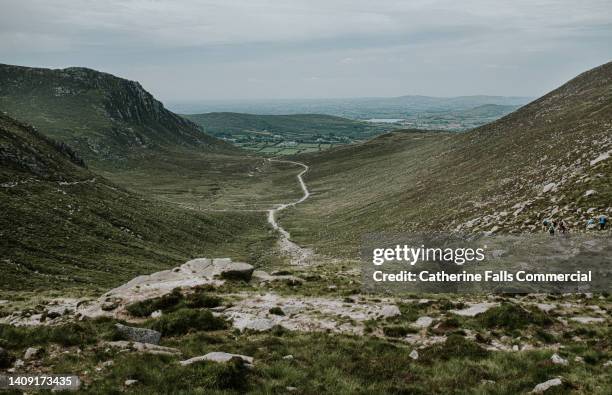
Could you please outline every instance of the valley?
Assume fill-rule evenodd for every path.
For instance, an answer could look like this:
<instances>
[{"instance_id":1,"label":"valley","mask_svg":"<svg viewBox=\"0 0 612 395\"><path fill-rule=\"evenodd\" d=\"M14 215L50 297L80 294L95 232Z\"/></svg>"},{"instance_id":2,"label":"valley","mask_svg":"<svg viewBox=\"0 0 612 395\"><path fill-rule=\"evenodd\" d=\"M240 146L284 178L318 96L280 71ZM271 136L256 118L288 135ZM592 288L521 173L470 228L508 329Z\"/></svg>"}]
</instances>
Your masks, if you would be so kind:
<instances>
[{"instance_id":1,"label":"valley","mask_svg":"<svg viewBox=\"0 0 612 395\"><path fill-rule=\"evenodd\" d=\"M516 294L366 293L358 253L365 232L461 232L499 237L536 234L543 240L542 220L563 217L572 233L589 235L588 220L612 213L612 188L612 62L583 73L552 92L491 123L465 131L401 129L328 116L272 117L231 116L231 128L226 114L215 114L218 130L198 115L185 119L168 110L137 83L85 68L55 70L0 66L0 236L0 372L9 373L75 372L80 378L82 393L392 393L516 393L552 391L605 394L611 389L610 293ZM267 151L237 148L227 140L266 132L295 142L324 128L351 141L309 149ZM596 232L607 241L610 229ZM379 114L381 118L394 118L392 112Z\"/></svg>"}]
</instances>

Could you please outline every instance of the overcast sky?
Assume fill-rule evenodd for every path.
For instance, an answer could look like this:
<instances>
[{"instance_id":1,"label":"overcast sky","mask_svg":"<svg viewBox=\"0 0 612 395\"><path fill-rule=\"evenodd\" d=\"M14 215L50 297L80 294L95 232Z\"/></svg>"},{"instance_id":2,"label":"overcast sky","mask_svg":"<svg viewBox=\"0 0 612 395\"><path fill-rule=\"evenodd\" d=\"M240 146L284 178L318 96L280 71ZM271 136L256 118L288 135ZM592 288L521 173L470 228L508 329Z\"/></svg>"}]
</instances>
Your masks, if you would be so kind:
<instances>
[{"instance_id":1,"label":"overcast sky","mask_svg":"<svg viewBox=\"0 0 612 395\"><path fill-rule=\"evenodd\" d=\"M585 70L612 60L612 5L610 0L507 0L159 0L92 1L84 0L0 0L0 63L48 67L86 66L138 81L159 98L166 101L212 99L390 96L413 94L448 96L477 94L539 96Z\"/></svg>"}]
</instances>

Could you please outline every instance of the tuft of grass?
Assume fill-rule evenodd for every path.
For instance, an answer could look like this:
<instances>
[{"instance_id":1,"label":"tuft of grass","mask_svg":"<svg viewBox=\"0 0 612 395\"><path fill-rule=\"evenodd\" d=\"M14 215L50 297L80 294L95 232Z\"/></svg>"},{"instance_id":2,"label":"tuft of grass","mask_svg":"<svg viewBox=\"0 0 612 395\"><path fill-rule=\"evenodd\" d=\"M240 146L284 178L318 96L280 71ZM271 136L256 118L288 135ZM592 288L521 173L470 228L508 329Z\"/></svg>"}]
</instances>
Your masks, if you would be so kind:
<instances>
[{"instance_id":1,"label":"tuft of grass","mask_svg":"<svg viewBox=\"0 0 612 395\"><path fill-rule=\"evenodd\" d=\"M446 361L455 358L468 358L473 361L488 357L489 352L481 347L476 343L457 334L453 334L448 337L444 343L435 344L426 348L420 353L424 361L432 362L442 360Z\"/></svg>"},{"instance_id":2,"label":"tuft of grass","mask_svg":"<svg viewBox=\"0 0 612 395\"><path fill-rule=\"evenodd\" d=\"M183 296L179 288L175 288L171 293L163 296L133 303L127 306L126 309L132 316L139 317L149 317L154 312L159 310L163 311L167 311L175 307L183 300Z\"/></svg>"},{"instance_id":3,"label":"tuft of grass","mask_svg":"<svg viewBox=\"0 0 612 395\"><path fill-rule=\"evenodd\" d=\"M283 316L285 315L284 311L279 307L273 307L269 309L269 313L272 314L276 315Z\"/></svg>"},{"instance_id":4,"label":"tuft of grass","mask_svg":"<svg viewBox=\"0 0 612 395\"><path fill-rule=\"evenodd\" d=\"M176 311L166 314L150 323L150 327L160 332L165 336L171 336L182 335L192 331L207 331L223 329L227 327L226 321L221 318L213 316L211 312L207 310L195 310L183 308Z\"/></svg>"},{"instance_id":5,"label":"tuft of grass","mask_svg":"<svg viewBox=\"0 0 612 395\"><path fill-rule=\"evenodd\" d=\"M522 329L530 325L547 326L552 323L552 319L546 314L533 308L527 308L511 303L505 303L501 305L493 308L477 316L478 321L484 326L488 328L502 328L510 330Z\"/></svg>"},{"instance_id":6,"label":"tuft of grass","mask_svg":"<svg viewBox=\"0 0 612 395\"><path fill-rule=\"evenodd\" d=\"M411 333L416 333L417 330L408 326L402 325L390 325L383 327L383 334L388 337L397 337L395 338L404 337Z\"/></svg>"}]
</instances>

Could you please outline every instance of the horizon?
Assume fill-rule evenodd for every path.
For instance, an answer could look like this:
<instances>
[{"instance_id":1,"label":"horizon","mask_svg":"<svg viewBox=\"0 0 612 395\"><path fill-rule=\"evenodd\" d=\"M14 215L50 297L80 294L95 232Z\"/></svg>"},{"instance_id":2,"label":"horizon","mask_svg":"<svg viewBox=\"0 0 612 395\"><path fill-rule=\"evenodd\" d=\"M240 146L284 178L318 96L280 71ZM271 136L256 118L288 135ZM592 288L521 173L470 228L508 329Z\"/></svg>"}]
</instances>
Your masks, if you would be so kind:
<instances>
[{"instance_id":1,"label":"horizon","mask_svg":"<svg viewBox=\"0 0 612 395\"><path fill-rule=\"evenodd\" d=\"M416 96L449 97L481 95L539 97L579 74L608 61L612 39L612 10L604 0L576 4L567 0L534 4L530 2L472 0L458 4L449 0L412 2L385 0L374 5L364 1L283 1L229 1L211 0L205 3L189 0L178 2L168 1L114 0L103 4L64 0L52 4L38 0L25 0L4 6L0 19L0 59L7 63L46 68L88 67L139 82L163 102L214 100L264 100Z\"/></svg>"}]
</instances>

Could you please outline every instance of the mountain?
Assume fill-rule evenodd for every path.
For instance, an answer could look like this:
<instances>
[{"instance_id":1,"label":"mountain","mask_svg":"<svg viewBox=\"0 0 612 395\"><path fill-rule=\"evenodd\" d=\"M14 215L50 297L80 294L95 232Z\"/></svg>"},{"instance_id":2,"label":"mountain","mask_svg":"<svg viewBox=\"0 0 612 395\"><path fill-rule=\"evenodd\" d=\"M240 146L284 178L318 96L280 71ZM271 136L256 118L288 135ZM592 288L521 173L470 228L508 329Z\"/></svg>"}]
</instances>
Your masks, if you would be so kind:
<instances>
[{"instance_id":1,"label":"mountain","mask_svg":"<svg viewBox=\"0 0 612 395\"><path fill-rule=\"evenodd\" d=\"M70 148L47 137L33 127L13 119L5 114L0 114L0 287L1 291L69 288L78 289L105 289L140 274L170 267L197 255L218 253L244 257L244 240L253 229L265 230L265 219L251 213L204 213L180 209L160 202L149 200L121 188L87 169L83 160ZM248 239L248 245L253 244L254 240Z\"/></svg>"},{"instance_id":2,"label":"mountain","mask_svg":"<svg viewBox=\"0 0 612 395\"><path fill-rule=\"evenodd\" d=\"M186 115L185 117L201 126L207 132L219 137L230 137L247 134L256 134L279 135L286 139L312 139L318 136L327 136L331 134L352 139L359 139L368 138L380 133L383 129L379 126L335 116L316 114L270 115L262 115L226 112L215 112L202 114Z\"/></svg>"},{"instance_id":3,"label":"mountain","mask_svg":"<svg viewBox=\"0 0 612 395\"><path fill-rule=\"evenodd\" d=\"M217 150L230 149L230 146L207 135L195 124L169 111L137 82L127 80L105 73L85 68L74 67L56 70L0 64L0 109L12 116L26 121L38 128L54 139L62 141L72 147L85 159L93 162L122 160L127 157L142 155L150 151L159 151L169 147L180 147L193 150Z\"/></svg>"},{"instance_id":4,"label":"mountain","mask_svg":"<svg viewBox=\"0 0 612 395\"><path fill-rule=\"evenodd\" d=\"M237 100L189 102L176 102L170 103L171 108L180 113L225 112L239 112L243 113L279 115L288 114L323 114L355 119L386 118L401 118L418 113L429 113L467 110L478 106L490 104L519 106L528 103L532 98L524 97L487 96L483 95L451 97L438 97L415 95L408 95L396 97L372 97L317 99L288 99L266 100Z\"/></svg>"},{"instance_id":5,"label":"mountain","mask_svg":"<svg viewBox=\"0 0 612 395\"><path fill-rule=\"evenodd\" d=\"M603 214L612 214L612 106L612 62L584 73L539 99L496 121L468 132L455 134L411 131L389 133L357 146L347 146L301 157L311 168L305 178L312 191L312 198L284 215L280 220L297 241L303 244L316 246L326 253L355 255L362 235L368 232L383 231L454 230L469 232L537 232L544 218L565 218L572 231L584 231L587 220Z\"/></svg>"}]
</instances>

